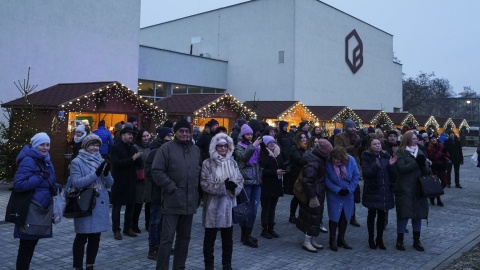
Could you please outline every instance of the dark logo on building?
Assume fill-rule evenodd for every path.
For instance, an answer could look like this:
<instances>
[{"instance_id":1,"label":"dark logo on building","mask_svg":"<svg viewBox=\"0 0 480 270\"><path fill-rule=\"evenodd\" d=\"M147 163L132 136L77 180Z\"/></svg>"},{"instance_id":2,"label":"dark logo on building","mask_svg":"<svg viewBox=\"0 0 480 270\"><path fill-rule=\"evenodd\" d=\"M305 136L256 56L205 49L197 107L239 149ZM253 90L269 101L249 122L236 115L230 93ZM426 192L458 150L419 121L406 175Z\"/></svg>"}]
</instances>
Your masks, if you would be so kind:
<instances>
[{"instance_id":1,"label":"dark logo on building","mask_svg":"<svg viewBox=\"0 0 480 270\"><path fill-rule=\"evenodd\" d=\"M347 35L345 39L345 60L347 64L351 70L354 74L360 69L363 64L363 43L361 39L355 29Z\"/></svg>"}]
</instances>

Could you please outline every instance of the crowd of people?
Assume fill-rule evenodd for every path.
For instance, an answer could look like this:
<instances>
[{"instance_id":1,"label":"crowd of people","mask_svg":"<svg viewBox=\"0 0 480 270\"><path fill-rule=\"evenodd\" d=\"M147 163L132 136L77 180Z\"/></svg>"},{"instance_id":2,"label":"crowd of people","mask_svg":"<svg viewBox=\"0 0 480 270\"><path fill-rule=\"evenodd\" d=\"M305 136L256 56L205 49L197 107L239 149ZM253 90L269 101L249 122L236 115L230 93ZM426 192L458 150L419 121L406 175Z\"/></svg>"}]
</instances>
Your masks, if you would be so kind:
<instances>
[{"instance_id":1,"label":"crowd of people","mask_svg":"<svg viewBox=\"0 0 480 270\"><path fill-rule=\"evenodd\" d=\"M238 224L241 231L241 243L247 247L259 248L259 243L253 232L260 205L261 238L272 239L283 237L275 231L277 202L285 194L291 195L289 220L305 237L301 248L314 254L325 247L317 241L320 233L329 233L328 246L331 251L354 248L346 241L348 224L362 226L356 219L356 204L360 203L368 209L367 223L368 237L366 241L371 249L387 249L382 237L388 222L388 212L395 207L397 232L396 250L405 251L404 238L410 218L412 224L413 247L420 252L425 250L420 240L422 220L428 218L429 205L445 206L440 196L428 198L417 195L417 176L433 173L439 177L443 188L451 187L451 172L453 167L455 187L460 188L459 169L463 162L462 148L456 134L450 132L437 138L437 134L413 130L391 130L384 132L380 128L368 127L358 130L355 122L349 119L344 121L344 130L335 129L330 137L322 127L311 126L305 121L297 127L280 120L275 127L256 120L239 118L230 134L213 118L207 123L202 132L183 118L174 124L169 121L158 127L154 139L148 131L139 128L136 117L129 117L127 122L117 127L114 137L105 128L105 122L101 120L96 131L90 132L90 128L84 124L77 126L71 142L73 153L66 190L72 188L95 188L97 199L91 216L74 218L75 239L72 248L74 269L94 269L95 260L100 248L101 233L112 229L114 239L121 241L123 236L136 237L145 229L148 233L148 258L157 261L156 269L168 269L173 254L173 269L183 269L187 258L194 213L201 207L204 230L203 249L205 269L214 269L214 245L218 230L222 240L222 269L232 269L234 223L231 209L236 206L239 194L243 192L249 200L250 211L248 217ZM49 157L50 139L46 133L37 133L22 150L17 158L18 169L14 181L14 189L19 192L35 189L33 199L47 209L54 195L51 188L55 183L55 173ZM52 235L37 236L25 234L15 225L14 237L20 239L16 269L28 269L38 240ZM123 231L120 220L121 206L125 206ZM328 226L323 226L325 205L328 213ZM143 228L140 219L142 209L145 217ZM361 192L359 183L362 179L364 184Z\"/></svg>"}]
</instances>

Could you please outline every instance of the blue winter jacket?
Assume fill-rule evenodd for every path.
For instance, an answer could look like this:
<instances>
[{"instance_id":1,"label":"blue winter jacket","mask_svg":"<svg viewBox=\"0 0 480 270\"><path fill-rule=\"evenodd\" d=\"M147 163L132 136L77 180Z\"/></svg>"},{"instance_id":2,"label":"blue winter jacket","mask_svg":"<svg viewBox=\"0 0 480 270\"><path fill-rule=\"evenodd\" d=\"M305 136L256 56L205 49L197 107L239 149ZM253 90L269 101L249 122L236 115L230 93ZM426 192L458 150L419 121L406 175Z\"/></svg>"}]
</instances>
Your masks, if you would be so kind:
<instances>
[{"instance_id":1,"label":"blue winter jacket","mask_svg":"<svg viewBox=\"0 0 480 270\"><path fill-rule=\"evenodd\" d=\"M35 191L32 199L40 203L43 208L48 208L52 202L52 197L50 191L51 185L58 187L60 186L55 183L55 172L48 153L46 156L41 155L37 150L26 144L20 152L16 159L17 169L14 178L14 184L13 188L18 192L25 192L34 189ZM32 236L24 235L19 232L19 226L15 224L14 237L29 240L33 240L41 238L48 238L53 236L51 235L44 237ZM46 172L44 173L42 171L38 164L42 165ZM47 174L48 180L43 178L44 174ZM35 161L37 159L38 165Z\"/></svg>"},{"instance_id":2,"label":"blue winter jacket","mask_svg":"<svg viewBox=\"0 0 480 270\"><path fill-rule=\"evenodd\" d=\"M109 151L110 147L114 145L114 142L111 133L103 126L99 126L97 130L93 131L93 133L100 137L101 141L102 139L102 144L99 151L101 153L99 154L105 155L109 153Z\"/></svg>"}]
</instances>

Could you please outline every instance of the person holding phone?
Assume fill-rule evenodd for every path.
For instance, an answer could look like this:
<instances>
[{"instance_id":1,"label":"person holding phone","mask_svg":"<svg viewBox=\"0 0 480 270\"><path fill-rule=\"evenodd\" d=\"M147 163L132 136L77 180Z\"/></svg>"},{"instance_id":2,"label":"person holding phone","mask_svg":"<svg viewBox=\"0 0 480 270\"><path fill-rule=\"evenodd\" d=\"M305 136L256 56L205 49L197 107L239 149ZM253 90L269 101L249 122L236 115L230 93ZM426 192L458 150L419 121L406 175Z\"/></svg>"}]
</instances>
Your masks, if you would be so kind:
<instances>
[{"instance_id":1,"label":"person holding phone","mask_svg":"<svg viewBox=\"0 0 480 270\"><path fill-rule=\"evenodd\" d=\"M262 174L262 182L261 205L262 209L261 216L261 220L263 229L261 235L263 237L267 239L278 238L280 237L274 230L275 212L279 197L283 196L283 176L285 173L283 159L280 153L280 148L272 136L267 135L262 137L263 143L261 153L260 164L263 169Z\"/></svg>"}]
</instances>

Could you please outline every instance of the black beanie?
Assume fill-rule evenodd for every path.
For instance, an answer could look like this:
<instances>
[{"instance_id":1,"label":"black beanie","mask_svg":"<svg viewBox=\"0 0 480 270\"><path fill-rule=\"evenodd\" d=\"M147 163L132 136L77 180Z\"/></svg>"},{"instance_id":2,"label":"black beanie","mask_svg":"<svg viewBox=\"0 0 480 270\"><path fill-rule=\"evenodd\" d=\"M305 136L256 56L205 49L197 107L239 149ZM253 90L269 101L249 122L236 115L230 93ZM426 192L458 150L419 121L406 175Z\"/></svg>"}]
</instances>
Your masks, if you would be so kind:
<instances>
[{"instance_id":1,"label":"black beanie","mask_svg":"<svg viewBox=\"0 0 480 270\"><path fill-rule=\"evenodd\" d=\"M132 123L136 121L138 122L138 121L137 117L133 116L128 116L127 121L128 122Z\"/></svg>"},{"instance_id":2,"label":"black beanie","mask_svg":"<svg viewBox=\"0 0 480 270\"><path fill-rule=\"evenodd\" d=\"M191 130L191 126L190 124L187 120L183 119L177 122L176 123L173 128L174 129L174 133L176 133L178 129L183 128L188 128L191 133L192 128Z\"/></svg>"},{"instance_id":3,"label":"black beanie","mask_svg":"<svg viewBox=\"0 0 480 270\"><path fill-rule=\"evenodd\" d=\"M395 135L398 137L398 133L394 130L391 130L389 131L387 136L394 134Z\"/></svg>"},{"instance_id":4,"label":"black beanie","mask_svg":"<svg viewBox=\"0 0 480 270\"><path fill-rule=\"evenodd\" d=\"M169 134L173 134L172 130L170 128L166 127L160 127L156 129L157 137L157 138L162 139L163 139Z\"/></svg>"},{"instance_id":5,"label":"black beanie","mask_svg":"<svg viewBox=\"0 0 480 270\"><path fill-rule=\"evenodd\" d=\"M375 129L374 128L370 126L369 128L368 126L368 133L375 133Z\"/></svg>"},{"instance_id":6,"label":"black beanie","mask_svg":"<svg viewBox=\"0 0 480 270\"><path fill-rule=\"evenodd\" d=\"M170 120L166 120L163 125L163 126L171 129L172 127L173 129L173 124Z\"/></svg>"},{"instance_id":7,"label":"black beanie","mask_svg":"<svg viewBox=\"0 0 480 270\"><path fill-rule=\"evenodd\" d=\"M254 135L255 135L256 132L261 131L263 130L263 126L262 125L258 120L252 119L248 122L248 124L253 131Z\"/></svg>"},{"instance_id":8,"label":"black beanie","mask_svg":"<svg viewBox=\"0 0 480 270\"><path fill-rule=\"evenodd\" d=\"M211 119L209 122L209 127L212 127L216 125L219 125L219 122L215 119Z\"/></svg>"}]
</instances>

